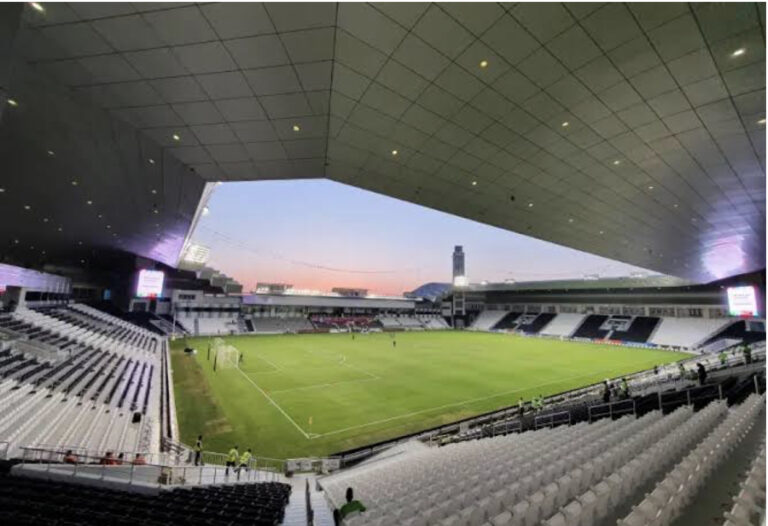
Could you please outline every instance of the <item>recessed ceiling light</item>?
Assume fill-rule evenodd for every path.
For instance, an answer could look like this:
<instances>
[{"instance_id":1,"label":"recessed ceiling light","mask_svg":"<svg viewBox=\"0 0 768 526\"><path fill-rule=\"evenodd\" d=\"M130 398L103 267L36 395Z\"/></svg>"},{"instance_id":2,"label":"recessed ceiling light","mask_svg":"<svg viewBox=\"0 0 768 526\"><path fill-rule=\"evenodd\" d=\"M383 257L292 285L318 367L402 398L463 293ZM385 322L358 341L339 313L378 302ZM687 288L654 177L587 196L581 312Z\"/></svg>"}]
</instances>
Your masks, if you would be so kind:
<instances>
[{"instance_id":1,"label":"recessed ceiling light","mask_svg":"<svg viewBox=\"0 0 768 526\"><path fill-rule=\"evenodd\" d=\"M46 254L46 252L47 251L43 250L42 249L41 254Z\"/></svg>"},{"instance_id":2,"label":"recessed ceiling light","mask_svg":"<svg viewBox=\"0 0 768 526\"><path fill-rule=\"evenodd\" d=\"M179 135L174 133L172 136L173 140L178 141L180 141L180 137Z\"/></svg>"},{"instance_id":3,"label":"recessed ceiling light","mask_svg":"<svg viewBox=\"0 0 768 526\"><path fill-rule=\"evenodd\" d=\"M84 243L82 241L78 241L78 245L82 245Z\"/></svg>"},{"instance_id":4,"label":"recessed ceiling light","mask_svg":"<svg viewBox=\"0 0 768 526\"><path fill-rule=\"evenodd\" d=\"M483 68L487 68L488 64L489 64L487 60L482 60L479 64L480 67Z\"/></svg>"},{"instance_id":5,"label":"recessed ceiling light","mask_svg":"<svg viewBox=\"0 0 768 526\"><path fill-rule=\"evenodd\" d=\"M678 208L679 205L676 203L674 204L673 205L674 208Z\"/></svg>"},{"instance_id":6,"label":"recessed ceiling light","mask_svg":"<svg viewBox=\"0 0 768 526\"><path fill-rule=\"evenodd\" d=\"M34 2L30 3L31 7L37 11L43 13L45 12L45 8L39 3Z\"/></svg>"},{"instance_id":7,"label":"recessed ceiling light","mask_svg":"<svg viewBox=\"0 0 768 526\"><path fill-rule=\"evenodd\" d=\"M93 201L91 200L87 200L87 205L92 205L93 203Z\"/></svg>"},{"instance_id":8,"label":"recessed ceiling light","mask_svg":"<svg viewBox=\"0 0 768 526\"><path fill-rule=\"evenodd\" d=\"M26 210L30 210L31 208L31 206L27 204L28 205L24 205L24 209Z\"/></svg>"},{"instance_id":9,"label":"recessed ceiling light","mask_svg":"<svg viewBox=\"0 0 768 526\"><path fill-rule=\"evenodd\" d=\"M529 208L531 208L535 205L531 202L529 202L528 205Z\"/></svg>"},{"instance_id":10,"label":"recessed ceiling light","mask_svg":"<svg viewBox=\"0 0 768 526\"><path fill-rule=\"evenodd\" d=\"M17 239L15 239L14 242L15 244L19 244L21 242Z\"/></svg>"},{"instance_id":11,"label":"recessed ceiling light","mask_svg":"<svg viewBox=\"0 0 768 526\"><path fill-rule=\"evenodd\" d=\"M298 124L294 124L292 127L293 131L295 132L299 132L301 129L299 125Z\"/></svg>"},{"instance_id":12,"label":"recessed ceiling light","mask_svg":"<svg viewBox=\"0 0 768 526\"><path fill-rule=\"evenodd\" d=\"M618 165L622 162L619 160L614 160L613 163L613 165Z\"/></svg>"},{"instance_id":13,"label":"recessed ceiling light","mask_svg":"<svg viewBox=\"0 0 768 526\"><path fill-rule=\"evenodd\" d=\"M5 191L5 189L4 188L0 188L0 193L4 193Z\"/></svg>"},{"instance_id":14,"label":"recessed ceiling light","mask_svg":"<svg viewBox=\"0 0 768 526\"><path fill-rule=\"evenodd\" d=\"M154 159L150 158L149 157L148 162L153 165L155 164L155 163Z\"/></svg>"},{"instance_id":15,"label":"recessed ceiling light","mask_svg":"<svg viewBox=\"0 0 768 526\"><path fill-rule=\"evenodd\" d=\"M653 190L654 188L654 186L653 185L649 185L648 188L648 190Z\"/></svg>"},{"instance_id":16,"label":"recessed ceiling light","mask_svg":"<svg viewBox=\"0 0 768 526\"><path fill-rule=\"evenodd\" d=\"M394 156L397 156L398 154L398 150L392 150L391 154Z\"/></svg>"},{"instance_id":17,"label":"recessed ceiling light","mask_svg":"<svg viewBox=\"0 0 768 526\"><path fill-rule=\"evenodd\" d=\"M569 122L568 121L564 121L561 125L563 127L567 127L569 126Z\"/></svg>"},{"instance_id":18,"label":"recessed ceiling light","mask_svg":"<svg viewBox=\"0 0 768 526\"><path fill-rule=\"evenodd\" d=\"M697 219L694 217L690 220L695 223L696 221L697 223Z\"/></svg>"},{"instance_id":19,"label":"recessed ceiling light","mask_svg":"<svg viewBox=\"0 0 768 526\"><path fill-rule=\"evenodd\" d=\"M154 209L153 211L155 214L159 214L159 210L158 209Z\"/></svg>"},{"instance_id":20,"label":"recessed ceiling light","mask_svg":"<svg viewBox=\"0 0 768 526\"><path fill-rule=\"evenodd\" d=\"M72 186L76 186L78 185L78 181L76 180L72 180L74 181L71 181Z\"/></svg>"},{"instance_id":21,"label":"recessed ceiling light","mask_svg":"<svg viewBox=\"0 0 768 526\"><path fill-rule=\"evenodd\" d=\"M102 218L103 216L103 214L98 214L98 218Z\"/></svg>"},{"instance_id":22,"label":"recessed ceiling light","mask_svg":"<svg viewBox=\"0 0 768 526\"><path fill-rule=\"evenodd\" d=\"M14 99L11 98L7 99L8 106L9 105L13 107L17 107L18 106L18 102Z\"/></svg>"},{"instance_id":23,"label":"recessed ceiling light","mask_svg":"<svg viewBox=\"0 0 768 526\"><path fill-rule=\"evenodd\" d=\"M472 181L472 186L476 186L477 185L477 181Z\"/></svg>"},{"instance_id":24,"label":"recessed ceiling light","mask_svg":"<svg viewBox=\"0 0 768 526\"><path fill-rule=\"evenodd\" d=\"M106 225L107 230L108 229L111 229L111 225Z\"/></svg>"},{"instance_id":25,"label":"recessed ceiling light","mask_svg":"<svg viewBox=\"0 0 768 526\"><path fill-rule=\"evenodd\" d=\"M767 124L766 123L766 119L764 118L763 118L759 120L758 119L757 123L763 125Z\"/></svg>"},{"instance_id":26,"label":"recessed ceiling light","mask_svg":"<svg viewBox=\"0 0 768 526\"><path fill-rule=\"evenodd\" d=\"M82 259L81 258L80 263L85 263L85 261L86 260Z\"/></svg>"},{"instance_id":27,"label":"recessed ceiling light","mask_svg":"<svg viewBox=\"0 0 768 526\"><path fill-rule=\"evenodd\" d=\"M47 150L47 154L50 156L54 156L55 154L55 152L51 150Z\"/></svg>"},{"instance_id":28,"label":"recessed ceiling light","mask_svg":"<svg viewBox=\"0 0 768 526\"><path fill-rule=\"evenodd\" d=\"M45 218L43 218L43 222L47 223L49 220L47 217Z\"/></svg>"},{"instance_id":29,"label":"recessed ceiling light","mask_svg":"<svg viewBox=\"0 0 768 526\"><path fill-rule=\"evenodd\" d=\"M733 57L737 57L742 55L745 54L746 50L745 48L740 48L736 50L730 55Z\"/></svg>"},{"instance_id":30,"label":"recessed ceiling light","mask_svg":"<svg viewBox=\"0 0 768 526\"><path fill-rule=\"evenodd\" d=\"M57 231L58 230L60 232L64 231L63 230L63 227L58 227Z\"/></svg>"},{"instance_id":31,"label":"recessed ceiling light","mask_svg":"<svg viewBox=\"0 0 768 526\"><path fill-rule=\"evenodd\" d=\"M569 218L568 221L569 223L573 223L574 221L574 219L573 218Z\"/></svg>"},{"instance_id":32,"label":"recessed ceiling light","mask_svg":"<svg viewBox=\"0 0 768 526\"><path fill-rule=\"evenodd\" d=\"M151 192L153 194L157 194L157 190L156 189L152 189Z\"/></svg>"},{"instance_id":33,"label":"recessed ceiling light","mask_svg":"<svg viewBox=\"0 0 768 526\"><path fill-rule=\"evenodd\" d=\"M599 232L600 235L603 235L604 233L603 229L602 231L601 229Z\"/></svg>"}]
</instances>

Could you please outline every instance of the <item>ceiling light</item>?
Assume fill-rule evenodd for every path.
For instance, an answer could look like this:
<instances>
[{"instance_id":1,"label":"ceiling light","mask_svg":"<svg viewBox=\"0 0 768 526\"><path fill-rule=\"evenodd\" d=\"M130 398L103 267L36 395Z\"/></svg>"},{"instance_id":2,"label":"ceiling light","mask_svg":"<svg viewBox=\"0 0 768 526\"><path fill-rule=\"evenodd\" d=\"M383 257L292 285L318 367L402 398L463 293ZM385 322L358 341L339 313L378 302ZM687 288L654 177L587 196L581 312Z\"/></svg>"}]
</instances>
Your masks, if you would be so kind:
<instances>
[{"instance_id":1,"label":"ceiling light","mask_svg":"<svg viewBox=\"0 0 768 526\"><path fill-rule=\"evenodd\" d=\"M43 222L47 223L49 220L47 217L45 218L43 218Z\"/></svg>"},{"instance_id":2,"label":"ceiling light","mask_svg":"<svg viewBox=\"0 0 768 526\"><path fill-rule=\"evenodd\" d=\"M60 232L64 231L63 230L63 227L58 227L57 231L58 230Z\"/></svg>"},{"instance_id":3,"label":"ceiling light","mask_svg":"<svg viewBox=\"0 0 768 526\"><path fill-rule=\"evenodd\" d=\"M569 223L573 223L574 221L574 219L573 218L569 218L568 221Z\"/></svg>"},{"instance_id":4,"label":"ceiling light","mask_svg":"<svg viewBox=\"0 0 768 526\"><path fill-rule=\"evenodd\" d=\"M477 181L472 181L472 186L476 186L477 185Z\"/></svg>"},{"instance_id":5,"label":"ceiling light","mask_svg":"<svg viewBox=\"0 0 768 526\"><path fill-rule=\"evenodd\" d=\"M674 208L678 208L679 205L676 203L674 204L673 205Z\"/></svg>"},{"instance_id":6,"label":"ceiling light","mask_svg":"<svg viewBox=\"0 0 768 526\"><path fill-rule=\"evenodd\" d=\"M482 60L479 64L480 68L487 68L488 64L488 61L486 60Z\"/></svg>"},{"instance_id":7,"label":"ceiling light","mask_svg":"<svg viewBox=\"0 0 768 526\"><path fill-rule=\"evenodd\" d=\"M737 57L742 55L745 54L746 50L745 48L740 48L736 50L730 55L733 57Z\"/></svg>"},{"instance_id":8,"label":"ceiling light","mask_svg":"<svg viewBox=\"0 0 768 526\"><path fill-rule=\"evenodd\" d=\"M91 200L87 200L87 205L92 205L93 203L93 201Z\"/></svg>"},{"instance_id":9,"label":"ceiling light","mask_svg":"<svg viewBox=\"0 0 768 526\"><path fill-rule=\"evenodd\" d=\"M613 165L618 165L622 162L619 160L614 160L613 163Z\"/></svg>"},{"instance_id":10,"label":"ceiling light","mask_svg":"<svg viewBox=\"0 0 768 526\"><path fill-rule=\"evenodd\" d=\"M98 214L98 218L102 218L103 216L103 214Z\"/></svg>"},{"instance_id":11,"label":"ceiling light","mask_svg":"<svg viewBox=\"0 0 768 526\"><path fill-rule=\"evenodd\" d=\"M0 188L0 193L4 193L5 191L5 189L4 188Z\"/></svg>"},{"instance_id":12,"label":"ceiling light","mask_svg":"<svg viewBox=\"0 0 768 526\"><path fill-rule=\"evenodd\" d=\"M151 192L153 194L157 194L157 190L156 189L152 189Z\"/></svg>"},{"instance_id":13,"label":"ceiling light","mask_svg":"<svg viewBox=\"0 0 768 526\"><path fill-rule=\"evenodd\" d=\"M18 106L18 102L14 99L11 98L7 99L8 106L9 105L13 107L17 107Z\"/></svg>"},{"instance_id":14,"label":"ceiling light","mask_svg":"<svg viewBox=\"0 0 768 526\"><path fill-rule=\"evenodd\" d=\"M567 121L566 121L561 124L562 127L567 127L569 126L569 122Z\"/></svg>"},{"instance_id":15,"label":"ceiling light","mask_svg":"<svg viewBox=\"0 0 768 526\"><path fill-rule=\"evenodd\" d=\"M392 150L391 154L394 156L397 156L398 154L398 150Z\"/></svg>"},{"instance_id":16,"label":"ceiling light","mask_svg":"<svg viewBox=\"0 0 768 526\"><path fill-rule=\"evenodd\" d=\"M85 261L86 260L82 259L81 258L80 263L85 263Z\"/></svg>"},{"instance_id":17,"label":"ceiling light","mask_svg":"<svg viewBox=\"0 0 768 526\"><path fill-rule=\"evenodd\" d=\"M34 2L30 3L31 7L37 11L43 13L45 12L45 8L39 3Z\"/></svg>"},{"instance_id":18,"label":"ceiling light","mask_svg":"<svg viewBox=\"0 0 768 526\"><path fill-rule=\"evenodd\" d=\"M153 165L155 164L155 163L154 159L150 158L149 157L148 162Z\"/></svg>"},{"instance_id":19,"label":"ceiling light","mask_svg":"<svg viewBox=\"0 0 768 526\"><path fill-rule=\"evenodd\" d=\"M50 156L54 156L56 154L51 150L47 150L47 154Z\"/></svg>"},{"instance_id":20,"label":"ceiling light","mask_svg":"<svg viewBox=\"0 0 768 526\"><path fill-rule=\"evenodd\" d=\"M765 125L766 123L766 119L764 118L761 119L756 122L761 125Z\"/></svg>"},{"instance_id":21,"label":"ceiling light","mask_svg":"<svg viewBox=\"0 0 768 526\"><path fill-rule=\"evenodd\" d=\"M529 208L531 208L535 205L531 202L529 202L528 205Z\"/></svg>"},{"instance_id":22,"label":"ceiling light","mask_svg":"<svg viewBox=\"0 0 768 526\"><path fill-rule=\"evenodd\" d=\"M653 190L654 188L654 186L653 185L649 185L648 188L648 190Z\"/></svg>"},{"instance_id":23,"label":"ceiling light","mask_svg":"<svg viewBox=\"0 0 768 526\"><path fill-rule=\"evenodd\" d=\"M111 229L111 225L106 225L107 230L108 229Z\"/></svg>"},{"instance_id":24,"label":"ceiling light","mask_svg":"<svg viewBox=\"0 0 768 526\"><path fill-rule=\"evenodd\" d=\"M31 208L31 206L27 204L28 205L24 205L24 209L26 210L30 210Z\"/></svg>"},{"instance_id":25,"label":"ceiling light","mask_svg":"<svg viewBox=\"0 0 768 526\"><path fill-rule=\"evenodd\" d=\"M601 229L599 232L600 235L603 235L604 233L603 229L602 231Z\"/></svg>"},{"instance_id":26,"label":"ceiling light","mask_svg":"<svg viewBox=\"0 0 768 526\"><path fill-rule=\"evenodd\" d=\"M177 134L173 134L172 136L173 140L178 141L180 141L180 136Z\"/></svg>"},{"instance_id":27,"label":"ceiling light","mask_svg":"<svg viewBox=\"0 0 768 526\"><path fill-rule=\"evenodd\" d=\"M76 180L72 180L74 181L71 181L72 186L76 186L78 185L78 181Z\"/></svg>"},{"instance_id":28,"label":"ceiling light","mask_svg":"<svg viewBox=\"0 0 768 526\"><path fill-rule=\"evenodd\" d=\"M159 214L159 210L158 209L154 209L153 211L155 214Z\"/></svg>"},{"instance_id":29,"label":"ceiling light","mask_svg":"<svg viewBox=\"0 0 768 526\"><path fill-rule=\"evenodd\" d=\"M298 124L294 124L292 127L293 131L295 132L299 132L301 129L299 125Z\"/></svg>"},{"instance_id":30,"label":"ceiling light","mask_svg":"<svg viewBox=\"0 0 768 526\"><path fill-rule=\"evenodd\" d=\"M209 215L210 211L208 206L204 206L203 210L202 211L202 215L205 216Z\"/></svg>"},{"instance_id":31,"label":"ceiling light","mask_svg":"<svg viewBox=\"0 0 768 526\"><path fill-rule=\"evenodd\" d=\"M15 239L14 242L15 244L19 244L21 242L17 239Z\"/></svg>"},{"instance_id":32,"label":"ceiling light","mask_svg":"<svg viewBox=\"0 0 768 526\"><path fill-rule=\"evenodd\" d=\"M82 245L84 243L82 241L78 241L78 245Z\"/></svg>"}]
</instances>

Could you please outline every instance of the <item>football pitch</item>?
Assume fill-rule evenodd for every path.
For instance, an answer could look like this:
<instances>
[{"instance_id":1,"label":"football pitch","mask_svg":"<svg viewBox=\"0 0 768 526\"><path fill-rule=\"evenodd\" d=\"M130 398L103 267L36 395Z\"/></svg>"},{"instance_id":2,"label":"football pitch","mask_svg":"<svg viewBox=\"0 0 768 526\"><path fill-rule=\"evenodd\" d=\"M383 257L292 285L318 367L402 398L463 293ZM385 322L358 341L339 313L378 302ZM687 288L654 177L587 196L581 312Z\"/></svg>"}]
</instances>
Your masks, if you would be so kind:
<instances>
[{"instance_id":1,"label":"football pitch","mask_svg":"<svg viewBox=\"0 0 768 526\"><path fill-rule=\"evenodd\" d=\"M242 449L252 447L256 456L279 458L326 455L439 425L517 403L521 396L528 402L535 394L549 395L688 357L683 353L485 333L440 331L399 333L349 334L329 334L225 337L226 343L238 349L244 357L239 367L214 367L214 351L208 358L208 348L213 339L206 337L179 339L172 343L172 362L176 403L182 441L192 445L199 433L205 435L205 449L225 452L236 443ZM185 345L197 349L195 356L183 353Z\"/></svg>"}]
</instances>

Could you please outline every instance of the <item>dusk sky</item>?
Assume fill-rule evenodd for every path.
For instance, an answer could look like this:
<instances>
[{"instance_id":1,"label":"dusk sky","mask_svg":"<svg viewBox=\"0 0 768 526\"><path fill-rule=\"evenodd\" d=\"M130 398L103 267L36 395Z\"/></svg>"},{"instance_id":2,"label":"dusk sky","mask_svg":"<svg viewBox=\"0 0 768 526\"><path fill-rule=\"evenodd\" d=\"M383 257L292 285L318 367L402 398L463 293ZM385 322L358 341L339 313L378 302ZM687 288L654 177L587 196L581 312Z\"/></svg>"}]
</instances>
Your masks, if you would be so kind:
<instances>
[{"instance_id":1,"label":"dusk sky","mask_svg":"<svg viewBox=\"0 0 768 526\"><path fill-rule=\"evenodd\" d=\"M524 281L583 277L586 273L607 276L627 275L642 269L553 244L328 180L275 181L226 183L218 186L209 202L210 214L201 218L192 240L212 249L209 265L237 279L248 292L259 282L291 283L296 288L327 290L337 286L366 288L377 293L398 295L431 281L451 281L451 255L455 244L465 246L467 274L471 282L515 280Z\"/></svg>"}]
</instances>

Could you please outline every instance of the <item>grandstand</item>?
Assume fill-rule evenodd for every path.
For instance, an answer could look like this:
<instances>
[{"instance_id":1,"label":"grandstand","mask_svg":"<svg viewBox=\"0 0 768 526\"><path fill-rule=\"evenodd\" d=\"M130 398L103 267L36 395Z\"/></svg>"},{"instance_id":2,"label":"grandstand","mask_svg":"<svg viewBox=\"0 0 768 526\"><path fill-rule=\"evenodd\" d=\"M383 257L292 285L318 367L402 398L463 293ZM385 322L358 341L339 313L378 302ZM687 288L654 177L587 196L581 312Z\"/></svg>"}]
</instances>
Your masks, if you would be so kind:
<instances>
[{"instance_id":1,"label":"grandstand","mask_svg":"<svg viewBox=\"0 0 768 526\"><path fill-rule=\"evenodd\" d=\"M72 524L331 525L350 486L367 510L337 518L344 526L676 526L765 524L765 150L765 3L361 3L0 2L0 521L4 524ZM301 253L310 237L341 239L349 214L329 233L306 222L276 250L261 235L297 212L279 203L266 214L257 200L258 222L233 221L252 246L209 229L208 236L253 258L234 262L200 241L211 199L220 183L325 179L644 269L630 276L607 276L601 267L578 273L568 261L508 260L494 253L495 276L477 276L472 239L453 239L452 274L408 268L407 287L432 279L411 291L382 295L361 287L362 278L392 274L389 263L358 270L354 257L399 217L381 217L351 244L341 268ZM283 282L246 281L244 268L285 280L292 266L334 277L329 290L311 290ZM424 232L409 224L410 252L387 254L401 268L423 250Z\"/></svg>"}]
</instances>

